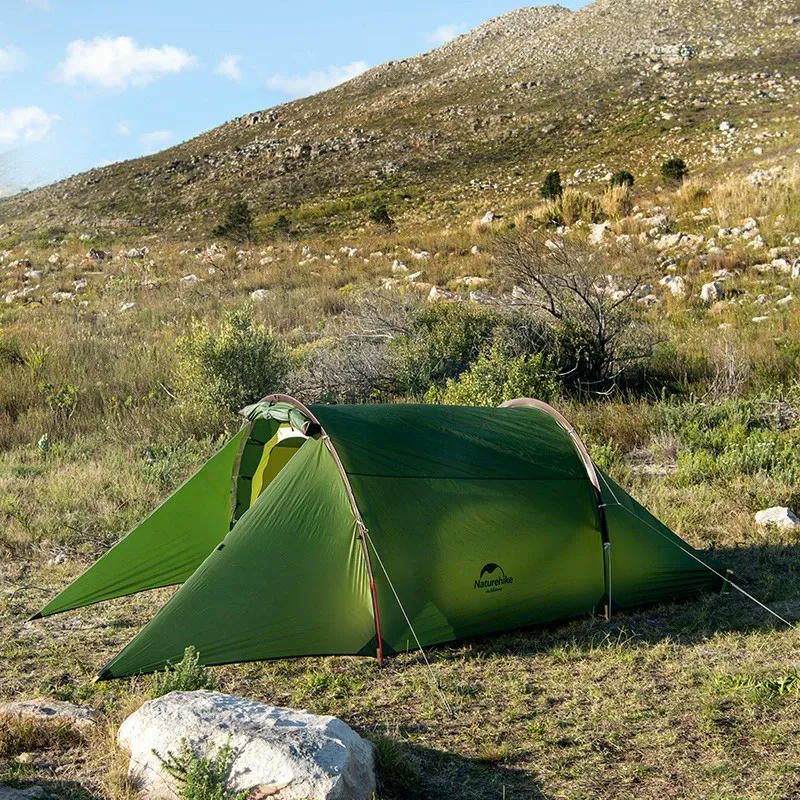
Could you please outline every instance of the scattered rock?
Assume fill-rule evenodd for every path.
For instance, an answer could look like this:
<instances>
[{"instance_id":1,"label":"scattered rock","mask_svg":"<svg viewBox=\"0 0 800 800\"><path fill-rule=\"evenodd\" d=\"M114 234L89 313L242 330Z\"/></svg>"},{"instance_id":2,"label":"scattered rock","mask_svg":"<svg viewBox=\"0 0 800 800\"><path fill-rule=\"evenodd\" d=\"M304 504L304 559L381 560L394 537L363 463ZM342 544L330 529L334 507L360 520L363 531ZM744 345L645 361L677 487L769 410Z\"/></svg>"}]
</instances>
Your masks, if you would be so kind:
<instances>
[{"instance_id":1,"label":"scattered rock","mask_svg":"<svg viewBox=\"0 0 800 800\"><path fill-rule=\"evenodd\" d=\"M182 277L180 280L180 284L188 285L195 284L201 280L196 274L192 273Z\"/></svg>"},{"instance_id":2,"label":"scattered rock","mask_svg":"<svg viewBox=\"0 0 800 800\"><path fill-rule=\"evenodd\" d=\"M274 293L270 290L265 288L260 288L250 292L250 298L255 301L264 301L272 298Z\"/></svg>"},{"instance_id":3,"label":"scattered rock","mask_svg":"<svg viewBox=\"0 0 800 800\"><path fill-rule=\"evenodd\" d=\"M72 292L64 291L57 291L51 294L51 298L56 302L62 302L66 301L71 300L74 296Z\"/></svg>"},{"instance_id":4,"label":"scattered rock","mask_svg":"<svg viewBox=\"0 0 800 800\"><path fill-rule=\"evenodd\" d=\"M488 210L481 219L481 224L490 224L496 219L496 215L492 210Z\"/></svg>"},{"instance_id":5,"label":"scattered rock","mask_svg":"<svg viewBox=\"0 0 800 800\"><path fill-rule=\"evenodd\" d=\"M137 305L136 302L131 301L131 302L124 303L120 305L120 312L124 312L135 309Z\"/></svg>"},{"instance_id":6,"label":"scattered rock","mask_svg":"<svg viewBox=\"0 0 800 800\"><path fill-rule=\"evenodd\" d=\"M596 245L601 243L610 228L610 223L606 222L601 223L594 223L589 225L590 231L589 242Z\"/></svg>"},{"instance_id":7,"label":"scattered rock","mask_svg":"<svg viewBox=\"0 0 800 800\"><path fill-rule=\"evenodd\" d=\"M459 299L456 293L433 286L430 290L428 297L429 302L435 302L440 301L451 302Z\"/></svg>"},{"instance_id":8,"label":"scattered rock","mask_svg":"<svg viewBox=\"0 0 800 800\"><path fill-rule=\"evenodd\" d=\"M713 281L702 286L700 296L703 301L707 303L715 302L724 298L724 291L721 285L717 281Z\"/></svg>"},{"instance_id":9,"label":"scattered rock","mask_svg":"<svg viewBox=\"0 0 800 800\"><path fill-rule=\"evenodd\" d=\"M757 512L755 516L755 523L761 526L768 526L773 525L780 528L791 529L800 526L800 521L793 511L787 507L782 507L776 506Z\"/></svg>"},{"instance_id":10,"label":"scattered rock","mask_svg":"<svg viewBox=\"0 0 800 800\"><path fill-rule=\"evenodd\" d=\"M175 780L166 774L159 758L179 749L181 740L198 758L207 755L210 750L228 744L236 754L230 771L230 787L235 790L257 790L256 796L287 800L370 800L376 789L373 746L340 720L330 716L318 716L305 711L270 706L247 699L209 691L171 693L146 703L124 721L118 732L118 743L132 752L128 775L141 786L146 800L174 800L176 792Z\"/></svg>"},{"instance_id":11,"label":"scattered rock","mask_svg":"<svg viewBox=\"0 0 800 800\"><path fill-rule=\"evenodd\" d=\"M143 259L149 252L149 248L145 247L138 248L131 248L126 254L126 258L131 259Z\"/></svg>"},{"instance_id":12,"label":"scattered rock","mask_svg":"<svg viewBox=\"0 0 800 800\"><path fill-rule=\"evenodd\" d=\"M677 297L685 297L686 293L686 287L684 277L669 275L664 277L658 282L662 285L667 286L672 294Z\"/></svg>"}]
</instances>

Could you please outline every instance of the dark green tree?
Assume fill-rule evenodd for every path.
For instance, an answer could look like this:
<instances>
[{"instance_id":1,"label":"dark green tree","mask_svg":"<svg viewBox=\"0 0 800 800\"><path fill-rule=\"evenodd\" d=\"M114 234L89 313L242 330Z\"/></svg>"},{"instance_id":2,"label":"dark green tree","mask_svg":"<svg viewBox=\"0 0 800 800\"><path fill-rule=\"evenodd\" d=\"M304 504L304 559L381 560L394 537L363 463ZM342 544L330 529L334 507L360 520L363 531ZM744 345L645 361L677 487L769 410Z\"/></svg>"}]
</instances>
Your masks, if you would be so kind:
<instances>
[{"instance_id":1,"label":"dark green tree","mask_svg":"<svg viewBox=\"0 0 800 800\"><path fill-rule=\"evenodd\" d=\"M663 162L661 166L661 172L663 177L677 183L681 183L688 173L688 169L683 159L674 157Z\"/></svg>"},{"instance_id":2,"label":"dark green tree","mask_svg":"<svg viewBox=\"0 0 800 800\"><path fill-rule=\"evenodd\" d=\"M252 243L255 237L255 216L246 200L238 200L233 202L228 206L222 223L212 230L213 235L226 238L236 243Z\"/></svg>"},{"instance_id":3,"label":"dark green tree","mask_svg":"<svg viewBox=\"0 0 800 800\"><path fill-rule=\"evenodd\" d=\"M548 173L540 188L540 195L546 200L554 200L561 196L563 192L563 186L561 180L560 173L556 170Z\"/></svg>"},{"instance_id":4,"label":"dark green tree","mask_svg":"<svg viewBox=\"0 0 800 800\"><path fill-rule=\"evenodd\" d=\"M613 173L611 180L611 187L624 186L633 187L635 180L633 174L630 172L625 170L621 170Z\"/></svg>"}]
</instances>

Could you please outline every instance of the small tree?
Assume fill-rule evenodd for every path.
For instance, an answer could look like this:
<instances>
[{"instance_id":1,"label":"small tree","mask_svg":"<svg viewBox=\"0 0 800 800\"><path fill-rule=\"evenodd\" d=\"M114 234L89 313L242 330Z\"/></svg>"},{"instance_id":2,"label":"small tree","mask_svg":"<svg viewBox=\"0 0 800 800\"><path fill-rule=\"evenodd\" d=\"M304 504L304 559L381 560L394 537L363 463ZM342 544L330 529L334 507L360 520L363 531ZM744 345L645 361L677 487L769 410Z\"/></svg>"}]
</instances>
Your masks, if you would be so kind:
<instances>
[{"instance_id":1,"label":"small tree","mask_svg":"<svg viewBox=\"0 0 800 800\"><path fill-rule=\"evenodd\" d=\"M584 241L555 238L542 232L525 231L501 238L496 264L498 273L510 284L524 288L523 300L548 330L556 366L563 378L569 376L580 389L597 393L606 393L614 389L621 374L634 360L650 356L652 351L651 332L637 320L635 298L647 275L646 254L620 248L601 252Z\"/></svg>"},{"instance_id":2,"label":"small tree","mask_svg":"<svg viewBox=\"0 0 800 800\"><path fill-rule=\"evenodd\" d=\"M625 170L621 170L613 173L611 180L611 187L622 186L633 187L635 180L633 174L630 172Z\"/></svg>"},{"instance_id":3,"label":"small tree","mask_svg":"<svg viewBox=\"0 0 800 800\"><path fill-rule=\"evenodd\" d=\"M238 200L229 205L222 223L213 229L212 233L216 236L224 237L236 243L253 243L255 228L254 224L255 218L248 202L244 200Z\"/></svg>"},{"instance_id":4,"label":"small tree","mask_svg":"<svg viewBox=\"0 0 800 800\"><path fill-rule=\"evenodd\" d=\"M674 157L664 161L661 166L661 174L667 179L680 184L688 173L688 169L683 159Z\"/></svg>"},{"instance_id":5,"label":"small tree","mask_svg":"<svg viewBox=\"0 0 800 800\"><path fill-rule=\"evenodd\" d=\"M562 195L563 189L560 174L556 169L548 173L540 188L540 195L546 200L554 200Z\"/></svg>"},{"instance_id":6,"label":"small tree","mask_svg":"<svg viewBox=\"0 0 800 800\"><path fill-rule=\"evenodd\" d=\"M280 214L272 225L272 232L274 236L281 236L286 238L290 237L292 226L290 221L284 214Z\"/></svg>"},{"instance_id":7,"label":"small tree","mask_svg":"<svg viewBox=\"0 0 800 800\"><path fill-rule=\"evenodd\" d=\"M394 221L390 215L387 207L385 203L380 203L370 209L369 214L370 221L378 225L380 225L390 229L394 226Z\"/></svg>"}]
</instances>

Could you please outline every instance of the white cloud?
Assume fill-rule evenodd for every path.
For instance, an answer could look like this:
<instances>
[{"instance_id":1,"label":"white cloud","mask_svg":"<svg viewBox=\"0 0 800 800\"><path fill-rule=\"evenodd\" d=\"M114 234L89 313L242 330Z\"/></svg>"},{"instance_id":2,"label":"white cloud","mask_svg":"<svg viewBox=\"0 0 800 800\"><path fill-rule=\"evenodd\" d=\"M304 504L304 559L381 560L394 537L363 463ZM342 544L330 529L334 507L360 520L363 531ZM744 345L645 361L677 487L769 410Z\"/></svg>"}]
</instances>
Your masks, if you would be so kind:
<instances>
[{"instance_id":1,"label":"white cloud","mask_svg":"<svg viewBox=\"0 0 800 800\"><path fill-rule=\"evenodd\" d=\"M129 135L130 131L129 125L125 122L121 121L116 124L115 129L118 134L122 136L126 136Z\"/></svg>"},{"instance_id":2,"label":"white cloud","mask_svg":"<svg viewBox=\"0 0 800 800\"><path fill-rule=\"evenodd\" d=\"M167 45L160 47L139 47L132 38L123 36L114 38L106 36L94 38L90 41L76 40L68 43L66 59L58 66L58 75L61 80L72 83L80 79L107 88L124 88L130 83L141 85L147 84L168 73L176 73L196 65L196 59L181 49Z\"/></svg>"},{"instance_id":3,"label":"white cloud","mask_svg":"<svg viewBox=\"0 0 800 800\"><path fill-rule=\"evenodd\" d=\"M57 115L50 114L37 106L17 107L7 109L0 109L0 147L5 147L39 141L45 137L54 123L61 118Z\"/></svg>"},{"instance_id":4,"label":"white cloud","mask_svg":"<svg viewBox=\"0 0 800 800\"><path fill-rule=\"evenodd\" d=\"M465 23L451 23L442 25L432 31L428 32L425 36L425 40L436 47L443 45L457 36L466 31L467 27Z\"/></svg>"},{"instance_id":5,"label":"white cloud","mask_svg":"<svg viewBox=\"0 0 800 800\"><path fill-rule=\"evenodd\" d=\"M241 72L239 64L241 60L241 56L236 54L229 54L224 56L215 69L216 73L232 80L237 81L241 79Z\"/></svg>"},{"instance_id":6,"label":"white cloud","mask_svg":"<svg viewBox=\"0 0 800 800\"><path fill-rule=\"evenodd\" d=\"M140 142L144 145L147 153L151 154L163 149L174 141L176 137L173 131L169 130L161 130L141 134L139 138Z\"/></svg>"},{"instance_id":7,"label":"white cloud","mask_svg":"<svg viewBox=\"0 0 800 800\"><path fill-rule=\"evenodd\" d=\"M19 48L12 46L8 46L4 48L0 48L0 73L9 72L21 69L24 65L27 59L23 51Z\"/></svg>"},{"instance_id":8,"label":"white cloud","mask_svg":"<svg viewBox=\"0 0 800 800\"><path fill-rule=\"evenodd\" d=\"M333 65L324 70L312 71L303 76L288 77L278 74L272 76L267 82L267 87L278 91L292 98L302 97L326 90L351 79L364 72L369 66L363 61L357 61L341 66Z\"/></svg>"}]
</instances>

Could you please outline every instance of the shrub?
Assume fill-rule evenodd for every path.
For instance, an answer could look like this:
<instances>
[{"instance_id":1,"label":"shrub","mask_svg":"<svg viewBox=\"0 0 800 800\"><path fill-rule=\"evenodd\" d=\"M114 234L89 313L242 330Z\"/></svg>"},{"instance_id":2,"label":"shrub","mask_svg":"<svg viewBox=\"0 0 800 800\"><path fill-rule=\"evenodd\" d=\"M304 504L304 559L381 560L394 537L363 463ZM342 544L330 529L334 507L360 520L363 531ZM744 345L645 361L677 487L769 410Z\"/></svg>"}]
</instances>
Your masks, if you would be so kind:
<instances>
[{"instance_id":1,"label":"shrub","mask_svg":"<svg viewBox=\"0 0 800 800\"><path fill-rule=\"evenodd\" d=\"M381 203L374 206L369 210L369 218L371 222L389 229L394 226L394 221L390 215L387 207L385 203Z\"/></svg>"},{"instance_id":2,"label":"shrub","mask_svg":"<svg viewBox=\"0 0 800 800\"><path fill-rule=\"evenodd\" d=\"M287 238L291 235L292 229L292 225L289 219L283 214L279 214L271 226L271 235L275 237L280 237Z\"/></svg>"},{"instance_id":3,"label":"shrub","mask_svg":"<svg viewBox=\"0 0 800 800\"><path fill-rule=\"evenodd\" d=\"M440 395L434 390L425 397L430 402L437 401L450 405L487 406L495 407L508 400L520 397L530 397L550 401L558 395L560 386L556 372L552 365L550 357L542 353L509 357L503 348L496 344L487 352L481 353L473 364L456 379L449 379L445 388Z\"/></svg>"},{"instance_id":4,"label":"shrub","mask_svg":"<svg viewBox=\"0 0 800 800\"><path fill-rule=\"evenodd\" d=\"M642 253L619 247L600 252L583 241L549 237L540 232L523 230L516 234L503 236L498 244L497 271L507 284L520 286L525 290L524 303L539 313L551 339L557 367L573 384L585 391L606 392L614 388L622 375L639 359L649 358L652 351L651 331L636 318L634 298L647 276L647 263Z\"/></svg>"},{"instance_id":5,"label":"shrub","mask_svg":"<svg viewBox=\"0 0 800 800\"><path fill-rule=\"evenodd\" d=\"M560 173L556 170L548 173L540 188L540 195L546 200L554 200L562 195L563 189Z\"/></svg>"},{"instance_id":6,"label":"shrub","mask_svg":"<svg viewBox=\"0 0 800 800\"><path fill-rule=\"evenodd\" d=\"M407 331L391 340L388 346L392 379L396 392L421 397L432 385L441 386L450 378L455 378L469 366L491 339L492 334L500 321L500 314L496 311L455 303L426 305L414 310L406 323Z\"/></svg>"},{"instance_id":7,"label":"shrub","mask_svg":"<svg viewBox=\"0 0 800 800\"><path fill-rule=\"evenodd\" d=\"M168 753L166 758L155 753L167 773L181 784L178 796L181 800L245 800L254 790L234 790L229 787L230 772L236 755L228 742L214 753L213 747L205 757L199 758L188 748L185 739L181 741L182 749L178 755Z\"/></svg>"},{"instance_id":8,"label":"shrub","mask_svg":"<svg viewBox=\"0 0 800 800\"><path fill-rule=\"evenodd\" d=\"M603 194L600 201L601 207L607 216L616 219L628 216L632 213L633 205L632 195L629 186L623 184L608 188Z\"/></svg>"},{"instance_id":9,"label":"shrub","mask_svg":"<svg viewBox=\"0 0 800 800\"><path fill-rule=\"evenodd\" d=\"M631 172L624 170L620 170L613 174L609 185L613 188L614 187L620 186L633 187L635 180L633 175Z\"/></svg>"},{"instance_id":10,"label":"shrub","mask_svg":"<svg viewBox=\"0 0 800 800\"><path fill-rule=\"evenodd\" d=\"M560 218L564 224L571 225L580 220L589 223L598 222L603 219L604 213L600 200L595 196L585 192L568 188L562 192L556 203Z\"/></svg>"},{"instance_id":11,"label":"shrub","mask_svg":"<svg viewBox=\"0 0 800 800\"><path fill-rule=\"evenodd\" d=\"M154 673L151 680L150 698L154 699L174 691L193 691L201 689L217 689L217 678L199 663L199 654L192 645L185 649L182 660L173 666L170 662L163 671Z\"/></svg>"},{"instance_id":12,"label":"shrub","mask_svg":"<svg viewBox=\"0 0 800 800\"><path fill-rule=\"evenodd\" d=\"M668 180L673 181L677 183L681 183L688 173L688 169L682 158L673 157L664 161L661 166L661 170L662 176Z\"/></svg>"},{"instance_id":13,"label":"shrub","mask_svg":"<svg viewBox=\"0 0 800 800\"><path fill-rule=\"evenodd\" d=\"M226 238L236 243L252 243L254 236L254 215L247 201L242 200L232 202L227 209L222 223L212 230L213 235Z\"/></svg>"},{"instance_id":14,"label":"shrub","mask_svg":"<svg viewBox=\"0 0 800 800\"><path fill-rule=\"evenodd\" d=\"M236 410L284 386L289 372L290 360L282 340L260 325L253 324L251 307L247 305L226 314L217 332L213 331L206 322L195 321L189 334L177 341L178 364L176 378L179 389L186 395L183 399L232 410Z\"/></svg>"}]
</instances>

